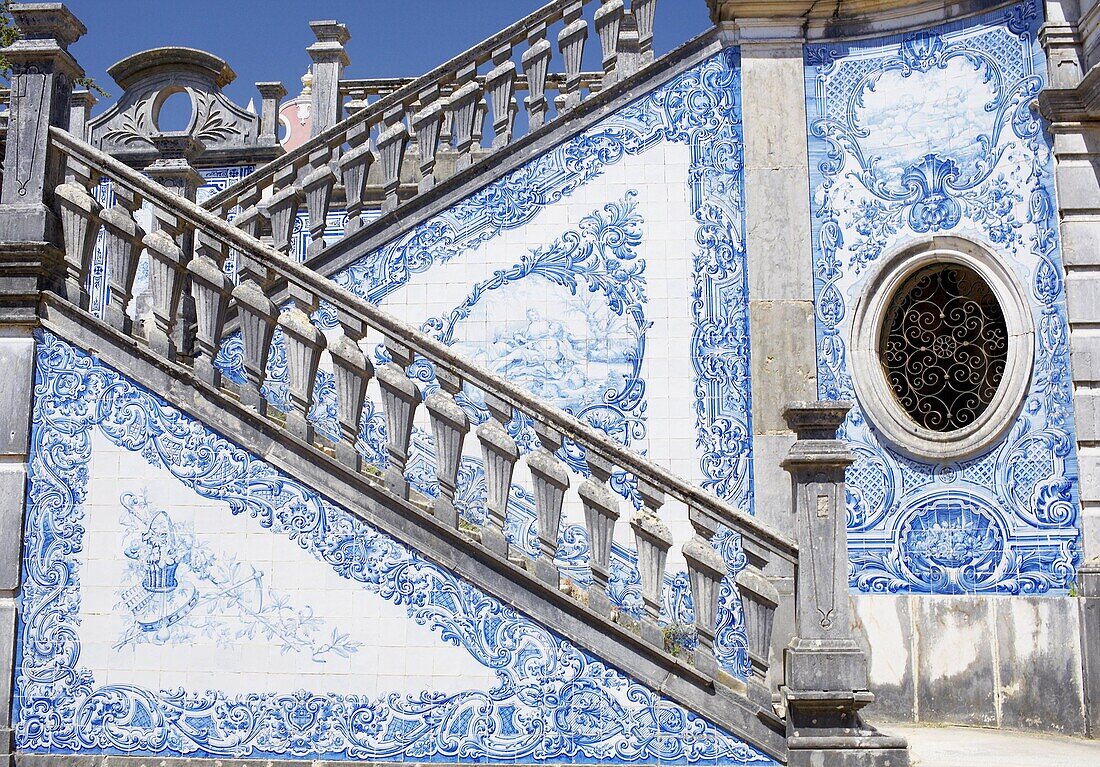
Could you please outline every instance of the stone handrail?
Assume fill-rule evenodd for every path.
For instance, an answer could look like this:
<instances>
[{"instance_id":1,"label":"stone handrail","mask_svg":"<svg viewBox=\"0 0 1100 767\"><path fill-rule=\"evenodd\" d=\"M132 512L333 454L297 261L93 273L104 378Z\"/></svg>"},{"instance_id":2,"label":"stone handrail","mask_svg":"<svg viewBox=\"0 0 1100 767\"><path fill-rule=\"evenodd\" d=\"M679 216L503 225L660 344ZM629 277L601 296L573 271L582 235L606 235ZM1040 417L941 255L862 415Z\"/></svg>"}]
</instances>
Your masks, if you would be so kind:
<instances>
[{"instance_id":1,"label":"stone handrail","mask_svg":"<svg viewBox=\"0 0 1100 767\"><path fill-rule=\"evenodd\" d=\"M591 545L592 586L577 607L612 617L607 591L611 546L620 503L609 482L613 472L623 471L635 477L642 507L630 520L638 550L644 607L640 628L642 640L663 651L665 638L658 624L666 560L673 541L658 512L669 497L686 504L695 535L683 545L696 612L695 670L716 680L722 675L713 655L719 588L727 567L710 541L723 525L739 534L748 564L737 578L754 672L748 683L751 700L767 708L770 695L765 684L773 618L779 597L763 572L790 571L799 557L796 543L570 415L538 399L378 308L55 126L50 129L51 150L60 153L66 179L53 192L63 230L67 277L61 292L72 305L88 307L87 285L98 232L103 229L110 296L104 320L163 358L192 368L195 376L216 388L226 383L216 362L219 351L236 339L225 323L228 312L235 311L246 380L239 386L239 401L300 441L331 453L350 470L372 472L356 448L368 380L377 380L387 427L387 465L378 482L405 500L411 496L406 470L415 411L422 403L430 418L439 491L431 509L438 521L460 530L454 500L463 442L474 434L482 447L488 490L488 517L478 536L483 547L501 559L510 556L504 532L513 471L521 452L507 426L516 415L533 431L539 447L526 455L534 490L541 554L527 568L549 588L562 585L555 559L564 495L570 484L569 465L560 456L563 447L583 449L586 478L578 488ZM329 443L310 421L318 369L325 351L332 360L341 440ZM282 331L289 371L290 408L284 417L270 407L264 391L276 330ZM151 316L135 319L130 308L138 259L144 250L150 260ZM489 416L477 427L455 397L472 388L479 391ZM104 176L112 182L118 204L103 211L89 191ZM375 368L360 344L369 333L381 336L388 359ZM337 320L338 332L323 334L312 317L321 306ZM275 280L288 285L292 304L279 308L268 295ZM153 229L146 234L135 215L144 200L152 207ZM240 282L234 286L223 271L231 250L237 254ZM438 387L417 387L423 360L430 362ZM185 297L193 301L193 314L187 313Z\"/></svg>"},{"instance_id":2,"label":"stone handrail","mask_svg":"<svg viewBox=\"0 0 1100 767\"><path fill-rule=\"evenodd\" d=\"M600 0L590 23L584 9L596 0L555 0L426 74L397 88L205 201L203 207L224 218L234 211L250 233L259 235L261 226L271 226L275 248L288 255L294 215L304 202L309 213L311 239L308 255L313 258L325 248L323 236L334 189L342 186L348 216L344 234L360 230L367 177L372 165L378 162L382 183L384 213L397 208L407 150L414 146L419 174L417 193L434 188L445 168L436 164L440 151L454 153L454 163L445 163L447 172L459 173L473 164L475 152L495 152L513 142L519 105L515 97L521 75L529 95L522 100L528 133L547 122L551 103L546 93L553 48L548 38L549 26L562 23L556 42L566 71L558 79L558 95L553 101L559 117L581 104L586 78L580 67L590 26L600 41L603 67L601 88L628 75L653 58L652 37L656 0L632 0L628 11L623 0ZM492 132L491 147L483 148L487 115ZM519 66L513 60L523 45Z\"/></svg>"},{"instance_id":3,"label":"stone handrail","mask_svg":"<svg viewBox=\"0 0 1100 767\"><path fill-rule=\"evenodd\" d=\"M339 92L342 98L348 98L345 108L349 116L370 105L372 99L382 99L413 82L418 78L408 77L343 79L339 80ZM593 72L580 73L579 88L591 95L599 92L603 89L604 77L603 72ZM562 93L569 85L567 74L550 72L545 76L544 91L548 92ZM530 80L526 75L516 74L513 87L515 92L526 92L530 90ZM454 83L440 88L442 96L450 96L455 90ZM487 81L486 75L479 75L474 80L483 89ZM444 136L447 131L444 125Z\"/></svg>"}]
</instances>

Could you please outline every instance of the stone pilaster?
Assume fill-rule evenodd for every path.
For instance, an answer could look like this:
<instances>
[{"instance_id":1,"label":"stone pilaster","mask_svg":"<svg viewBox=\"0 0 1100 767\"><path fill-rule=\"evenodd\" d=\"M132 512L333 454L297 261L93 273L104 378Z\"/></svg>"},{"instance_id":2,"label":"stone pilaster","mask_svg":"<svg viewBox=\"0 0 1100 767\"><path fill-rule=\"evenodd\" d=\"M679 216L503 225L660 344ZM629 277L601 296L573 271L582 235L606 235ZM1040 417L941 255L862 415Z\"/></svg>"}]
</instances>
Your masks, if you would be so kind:
<instances>
[{"instance_id":1,"label":"stone pilaster","mask_svg":"<svg viewBox=\"0 0 1100 767\"><path fill-rule=\"evenodd\" d=\"M787 402L816 399L816 364L803 53L804 17L813 2L736 2L711 0L712 16L730 45L739 45L741 61L746 213L746 236L751 346L753 459L756 516L782 530L792 527L790 485L779 464L795 440L783 418ZM781 599L775 619L769 681L774 689L781 683L781 653L794 630L793 599ZM793 573L768 572L769 578L784 597L793 592Z\"/></svg>"},{"instance_id":2,"label":"stone pilaster","mask_svg":"<svg viewBox=\"0 0 1100 767\"><path fill-rule=\"evenodd\" d=\"M1058 34L1044 34L1042 41L1048 53L1050 86L1040 94L1040 110L1050 123L1056 159L1056 181L1061 227L1074 396L1073 400L1079 465L1084 561L1077 574L1087 731L1094 737L1100 736L1100 62L1092 62L1091 69L1084 69L1095 56L1097 29L1100 24L1100 2L1081 2L1080 15L1057 16L1043 28L1053 27ZM1063 3L1048 1L1048 15L1061 12Z\"/></svg>"},{"instance_id":3,"label":"stone pilaster","mask_svg":"<svg viewBox=\"0 0 1100 767\"><path fill-rule=\"evenodd\" d=\"M11 64L11 104L5 156L0 216L0 232L6 241L34 242L57 241L58 223L48 204L54 188L63 180L60 160L47 152L49 128L54 125L68 130L73 81L83 75L83 71L66 49L87 31L62 3L13 4L9 10L21 38L0 52Z\"/></svg>"},{"instance_id":4,"label":"stone pilaster","mask_svg":"<svg viewBox=\"0 0 1100 767\"><path fill-rule=\"evenodd\" d=\"M341 120L341 101L339 93L339 81L344 67L348 66L349 60L343 45L351 38L346 26L335 21L314 21L309 24L318 41L306 49L313 62L312 68L311 111L312 116L311 135L316 135Z\"/></svg>"},{"instance_id":5,"label":"stone pilaster","mask_svg":"<svg viewBox=\"0 0 1100 767\"><path fill-rule=\"evenodd\" d=\"M786 421L797 438L782 466L790 473L799 551L796 616L797 634L785 651L785 685L782 690L787 713L787 732L790 767L823 767L865 765L903 767L909 763L905 739L884 736L862 722L858 711L875 700L868 688L868 665L866 656L852 635L847 578L847 537L844 472L856 458L835 435L851 405L843 402L807 402L793 404L785 410Z\"/></svg>"},{"instance_id":6,"label":"stone pilaster","mask_svg":"<svg viewBox=\"0 0 1100 767\"><path fill-rule=\"evenodd\" d=\"M0 371L0 520L0 679L6 680L0 686L0 759L10 764L15 760L10 714L17 622L17 598L21 581L22 531L26 495L35 352L33 330L36 325L39 290L48 288L64 274L64 258L57 246L60 225L50 206L54 188L63 181L64 168L58 156L48 153L49 127L69 128L73 81L84 73L66 48L87 31L61 3L15 4L9 8L21 39L1 52L12 64L10 113L0 211Z\"/></svg>"}]
</instances>

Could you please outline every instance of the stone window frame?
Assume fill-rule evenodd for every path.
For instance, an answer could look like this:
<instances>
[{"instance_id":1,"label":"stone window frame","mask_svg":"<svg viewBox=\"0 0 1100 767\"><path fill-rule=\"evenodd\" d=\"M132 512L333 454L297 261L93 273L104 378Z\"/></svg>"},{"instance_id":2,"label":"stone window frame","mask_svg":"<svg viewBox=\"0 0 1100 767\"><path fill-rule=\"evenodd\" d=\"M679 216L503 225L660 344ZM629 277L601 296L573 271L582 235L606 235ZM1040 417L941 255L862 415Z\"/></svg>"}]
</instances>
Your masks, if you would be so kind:
<instances>
[{"instance_id":1,"label":"stone window frame","mask_svg":"<svg viewBox=\"0 0 1100 767\"><path fill-rule=\"evenodd\" d=\"M851 375L856 398L869 424L891 447L908 456L936 463L956 461L981 453L996 444L1013 425L1030 389L1035 357L1035 325L1024 287L1005 261L983 246L960 237L940 236L910 244L884 258L864 283L854 309L850 341ZM912 275L928 267L953 264L966 267L983 279L992 291L1003 312L1007 332L1008 346L1004 372L994 397L980 416L963 428L942 432L926 429L916 423L897 399L888 381L880 359L880 340L894 296Z\"/></svg>"}]
</instances>

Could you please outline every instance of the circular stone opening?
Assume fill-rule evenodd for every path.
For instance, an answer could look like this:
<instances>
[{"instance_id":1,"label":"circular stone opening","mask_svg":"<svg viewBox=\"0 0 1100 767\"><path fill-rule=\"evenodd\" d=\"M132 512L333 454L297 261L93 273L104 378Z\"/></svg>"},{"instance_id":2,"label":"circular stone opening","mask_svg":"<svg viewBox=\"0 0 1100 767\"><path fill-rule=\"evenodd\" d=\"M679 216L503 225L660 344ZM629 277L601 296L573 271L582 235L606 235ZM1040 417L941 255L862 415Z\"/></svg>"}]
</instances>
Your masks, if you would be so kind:
<instances>
[{"instance_id":1,"label":"circular stone opening","mask_svg":"<svg viewBox=\"0 0 1100 767\"><path fill-rule=\"evenodd\" d=\"M879 358L890 388L899 404L918 426L931 431L945 433L964 428L977 421L994 400L1004 375L1008 353L1008 333L1003 311L992 289L975 271L964 265L951 263L929 266L911 275L896 291L886 311L879 341Z\"/></svg>"}]
</instances>

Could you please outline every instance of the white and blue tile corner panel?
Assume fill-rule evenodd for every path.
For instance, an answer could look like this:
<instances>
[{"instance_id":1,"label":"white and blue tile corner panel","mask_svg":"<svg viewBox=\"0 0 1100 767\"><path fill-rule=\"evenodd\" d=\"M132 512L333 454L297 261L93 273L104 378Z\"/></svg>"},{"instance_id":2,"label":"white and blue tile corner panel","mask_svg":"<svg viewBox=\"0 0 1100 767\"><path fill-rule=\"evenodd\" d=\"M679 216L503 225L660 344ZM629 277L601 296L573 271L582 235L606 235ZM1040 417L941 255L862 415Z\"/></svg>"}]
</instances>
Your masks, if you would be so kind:
<instances>
[{"instance_id":1,"label":"white and blue tile corner panel","mask_svg":"<svg viewBox=\"0 0 1100 767\"><path fill-rule=\"evenodd\" d=\"M752 511L750 396L739 58L732 49L708 59L357 262L333 279L502 375L744 509ZM665 615L688 623L690 606L678 544L674 549ZM559 562L581 561L588 551L580 507L572 498ZM484 484L472 439L460 494L474 520L483 510ZM420 423L410 480L430 494L434 483L427 422ZM680 544L692 535L685 509L670 502L661 512ZM364 427L363 450L377 461L383 460L380 413ZM536 547L530 494L519 483L513 497L530 523L517 536ZM630 571L631 528L620 524L615 548L620 572ZM625 607L639 606L636 587L617 578L614 598ZM475 424L488 417L477 392L466 391L463 402ZM270 394L285 400L284 371L277 351ZM612 481L625 497L639 502L632 477L618 472ZM534 437L519 419L512 426L524 447L533 447ZM571 445L563 455L583 475L583 453ZM223 350L223 369L240 368L233 348ZM434 385L430 365L414 373L429 387ZM735 546L724 546L734 567L740 555ZM331 412L317 416L335 428ZM732 649L723 659L737 666ZM322 373L322 391L332 386Z\"/></svg>"},{"instance_id":2,"label":"white and blue tile corner panel","mask_svg":"<svg viewBox=\"0 0 1100 767\"><path fill-rule=\"evenodd\" d=\"M16 745L21 752L444 762L662 763L775 764L769 758L495 600L213 432L94 358L47 332L39 332L13 709Z\"/></svg>"},{"instance_id":3,"label":"white and blue tile corner panel","mask_svg":"<svg viewBox=\"0 0 1100 767\"><path fill-rule=\"evenodd\" d=\"M1042 20L1042 4L1031 1L931 30L877 40L805 47L818 357L819 395L827 399L854 399L846 346L854 305L874 264L883 255L929 234L952 234L975 241L999 256L1025 286L1037 330L1035 371L1023 410L1005 437L981 456L934 467L900 456L884 446L856 407L842 430L858 458L848 472L850 585L862 592L1066 594L1080 560L1078 476L1072 409L1064 289L1050 141L1033 103L1045 81L1045 60L1036 36Z\"/></svg>"}]
</instances>

